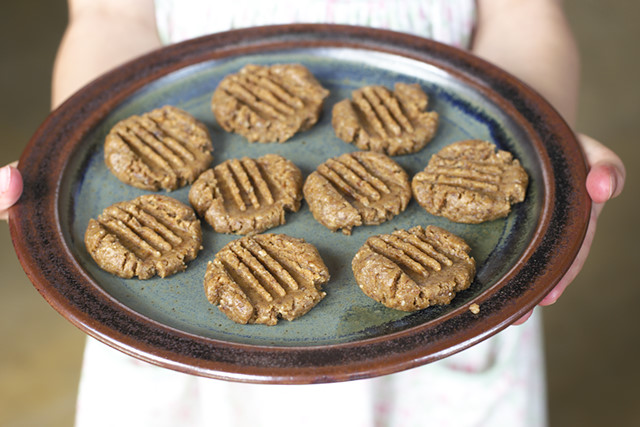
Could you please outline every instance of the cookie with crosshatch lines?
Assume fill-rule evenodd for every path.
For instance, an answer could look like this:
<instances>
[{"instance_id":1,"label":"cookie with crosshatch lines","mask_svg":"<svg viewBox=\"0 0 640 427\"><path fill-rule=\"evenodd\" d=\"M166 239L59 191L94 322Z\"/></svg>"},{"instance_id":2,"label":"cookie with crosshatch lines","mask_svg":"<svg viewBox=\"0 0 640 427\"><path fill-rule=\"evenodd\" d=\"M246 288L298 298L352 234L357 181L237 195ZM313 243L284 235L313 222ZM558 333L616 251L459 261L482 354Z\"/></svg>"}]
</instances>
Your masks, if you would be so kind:
<instances>
[{"instance_id":1,"label":"cookie with crosshatch lines","mask_svg":"<svg viewBox=\"0 0 640 427\"><path fill-rule=\"evenodd\" d=\"M242 68L239 72L226 76L219 84L212 97L211 106L216 120L224 130L242 135L250 142L285 142L298 132L310 129L317 121L321 113L324 100L329 93L316 79L307 68L299 64L280 64L264 66L250 64Z\"/></svg>"},{"instance_id":2,"label":"cookie with crosshatch lines","mask_svg":"<svg viewBox=\"0 0 640 427\"><path fill-rule=\"evenodd\" d=\"M357 283L366 295L390 308L406 311L413 311L423 309L433 305L449 304L458 292L468 288L475 275L475 260L469 256L470 248L463 239L441 228L434 226L417 226L407 230L397 230L392 233L370 237L352 259L352 269Z\"/></svg>"},{"instance_id":3,"label":"cookie with crosshatch lines","mask_svg":"<svg viewBox=\"0 0 640 427\"><path fill-rule=\"evenodd\" d=\"M308 176L303 187L304 196L315 219L323 225L333 231L341 229L343 233L349 235L354 226L379 224L394 217L405 209L411 197L411 190L408 176L401 166L383 153L360 151L346 154L327 160Z\"/></svg>"},{"instance_id":4,"label":"cookie with crosshatch lines","mask_svg":"<svg viewBox=\"0 0 640 427\"><path fill-rule=\"evenodd\" d=\"M207 299L233 321L241 324L254 323L275 325L281 317L291 321L305 314L315 306L326 294L321 288L329 279L329 272L315 247L301 239L294 238L283 234L259 234L240 238L229 243L218 252L213 260L208 263L204 281L204 286Z\"/></svg>"},{"instance_id":5,"label":"cookie with crosshatch lines","mask_svg":"<svg viewBox=\"0 0 640 427\"><path fill-rule=\"evenodd\" d=\"M156 275L165 277L186 269L186 264L195 258L201 249L202 237L200 222L191 208L177 200L167 196L154 194L140 196L132 200L116 203L108 207L95 219L90 219L84 238L86 247L91 256L102 269L123 278L131 278L136 276L140 279L147 279Z\"/></svg>"},{"instance_id":6,"label":"cookie with crosshatch lines","mask_svg":"<svg viewBox=\"0 0 640 427\"><path fill-rule=\"evenodd\" d=\"M207 128L187 112L172 106L165 106L146 113L129 117L117 123L110 131L105 140L104 151L105 163L114 175L123 182L138 188L155 191L162 189L175 190L193 182L210 164L213 158L212 153L213 149Z\"/></svg>"},{"instance_id":7,"label":"cookie with crosshatch lines","mask_svg":"<svg viewBox=\"0 0 640 427\"><path fill-rule=\"evenodd\" d=\"M262 231L285 223L285 211L295 212L299 210L302 198L302 174L295 164L279 155L268 154L256 159L246 157L228 160L204 172L190 188L189 199L196 212L208 222L216 232L244 234Z\"/></svg>"},{"instance_id":8,"label":"cookie with crosshatch lines","mask_svg":"<svg viewBox=\"0 0 640 427\"><path fill-rule=\"evenodd\" d=\"M420 205L431 214L445 217L456 222L475 224L507 216L511 209L511 205L524 201L529 176L517 160L507 151L497 150L495 145L489 142L480 140L465 140L446 146L432 157L424 170L416 174L412 181L412 189L414 196Z\"/></svg>"},{"instance_id":9,"label":"cookie with crosshatch lines","mask_svg":"<svg viewBox=\"0 0 640 427\"><path fill-rule=\"evenodd\" d=\"M348 143L352 143L360 149L386 153L391 156L414 153L422 149L433 137L438 127L439 117L437 112L427 112L428 97L418 84L395 83L393 92L383 86L368 86L352 91L352 99L345 99L334 106L332 112L332 124L337 137Z\"/></svg>"}]
</instances>

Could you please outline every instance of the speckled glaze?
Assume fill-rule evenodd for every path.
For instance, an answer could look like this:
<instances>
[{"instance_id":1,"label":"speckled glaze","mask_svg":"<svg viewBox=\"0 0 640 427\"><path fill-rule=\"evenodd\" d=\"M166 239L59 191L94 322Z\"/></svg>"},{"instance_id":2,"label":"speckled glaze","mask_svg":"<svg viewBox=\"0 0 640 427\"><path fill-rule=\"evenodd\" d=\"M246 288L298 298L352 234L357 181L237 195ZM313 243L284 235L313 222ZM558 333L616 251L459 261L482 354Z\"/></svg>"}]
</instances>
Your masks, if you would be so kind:
<instances>
[{"instance_id":1,"label":"speckled glaze","mask_svg":"<svg viewBox=\"0 0 640 427\"><path fill-rule=\"evenodd\" d=\"M470 346L500 331L536 305L567 271L584 237L591 203L584 188L587 167L574 135L560 117L542 98L508 74L460 50L416 37L368 28L322 25L294 25L257 28L220 33L164 48L117 68L83 88L48 117L33 137L19 161L26 188L21 201L10 210L10 229L18 257L36 288L55 309L88 334L124 352L152 363L189 373L228 380L274 383L308 383L342 381L391 373L434 361ZM331 280L324 288L328 295L308 314L293 322L282 321L276 326L234 324L207 302L202 286L206 264L221 247L237 236L217 234L203 222L204 248L186 271L166 279L122 280L99 269L84 248L83 236L88 220L113 203L149 193L118 182L103 163L103 140L112 125L126 117L170 103L189 112L208 126L214 144L214 165L230 158L278 153L297 164L305 177L326 159L356 149L338 139L331 128L331 107L357 87L370 84L392 85L397 81L420 84L430 97L430 109L438 111L442 122L434 140L417 154L394 157L411 176L424 168L430 156L449 143L469 138L488 139L520 160L531 178L525 202L516 205L508 218L479 225L457 224L429 215L412 199L407 210L383 225L356 227L351 236L331 232L315 221L304 203L300 212L287 214L287 224L269 231L303 238L316 246L330 270ZM351 270L351 257L369 236L411 226L435 224L463 237L470 245L479 270L475 281L448 306L407 313L390 310L366 297L356 285ZM318 125L283 144L249 144L243 137L222 131L210 112L210 97L221 78L249 63L267 64L302 62L331 93ZM188 187L168 194L188 204ZM481 307L476 316L468 308L474 302Z\"/></svg>"}]
</instances>

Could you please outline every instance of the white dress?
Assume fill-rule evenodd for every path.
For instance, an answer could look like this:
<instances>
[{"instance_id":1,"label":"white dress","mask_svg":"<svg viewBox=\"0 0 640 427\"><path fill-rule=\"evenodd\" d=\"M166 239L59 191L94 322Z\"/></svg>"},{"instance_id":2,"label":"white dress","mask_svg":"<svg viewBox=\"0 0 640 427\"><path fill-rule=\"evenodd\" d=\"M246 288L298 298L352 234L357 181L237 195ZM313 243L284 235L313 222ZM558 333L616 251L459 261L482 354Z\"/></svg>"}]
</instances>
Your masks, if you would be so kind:
<instances>
[{"instance_id":1,"label":"white dress","mask_svg":"<svg viewBox=\"0 0 640 427\"><path fill-rule=\"evenodd\" d=\"M524 325L510 327L493 337L460 353L434 363L399 373L372 379L321 385L252 385L201 378L157 367L127 356L93 339L87 341L78 398L76 423L78 427L123 426L250 426L254 427L267 426L350 426L541 426L546 425L546 405L543 352L540 319L537 311ZM164 43L172 43L213 32L256 25L301 22L318 22L365 25L417 34L460 47L469 47L475 16L475 0L236 0L224 2L199 0L156 0L156 16L159 34Z\"/></svg>"}]
</instances>

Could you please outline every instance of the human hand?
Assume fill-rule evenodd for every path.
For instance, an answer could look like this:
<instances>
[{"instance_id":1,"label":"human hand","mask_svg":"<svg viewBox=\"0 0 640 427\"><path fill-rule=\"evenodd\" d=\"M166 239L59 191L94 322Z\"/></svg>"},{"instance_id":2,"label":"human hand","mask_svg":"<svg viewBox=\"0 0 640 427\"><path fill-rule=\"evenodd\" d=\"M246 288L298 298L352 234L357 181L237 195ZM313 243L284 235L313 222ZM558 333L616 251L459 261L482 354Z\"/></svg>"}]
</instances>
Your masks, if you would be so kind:
<instances>
[{"instance_id":1,"label":"human hand","mask_svg":"<svg viewBox=\"0 0 640 427\"><path fill-rule=\"evenodd\" d=\"M0 168L0 220L8 220L8 209L17 202L21 195L23 190L23 181L20 173L16 167L18 162L17 161Z\"/></svg>"},{"instance_id":2,"label":"human hand","mask_svg":"<svg viewBox=\"0 0 640 427\"><path fill-rule=\"evenodd\" d=\"M588 136L581 134L576 134L581 145L589 167L586 183L587 190L592 202L591 214L585 237L581 247L574 261L567 272L559 282L538 305L545 306L555 303L567 287L576 277L584 265L590 250L596 229L597 220L605 204L609 200L618 196L623 189L626 175L624 164L616 154L599 142ZM513 324L518 325L523 323L532 315L532 310Z\"/></svg>"}]
</instances>

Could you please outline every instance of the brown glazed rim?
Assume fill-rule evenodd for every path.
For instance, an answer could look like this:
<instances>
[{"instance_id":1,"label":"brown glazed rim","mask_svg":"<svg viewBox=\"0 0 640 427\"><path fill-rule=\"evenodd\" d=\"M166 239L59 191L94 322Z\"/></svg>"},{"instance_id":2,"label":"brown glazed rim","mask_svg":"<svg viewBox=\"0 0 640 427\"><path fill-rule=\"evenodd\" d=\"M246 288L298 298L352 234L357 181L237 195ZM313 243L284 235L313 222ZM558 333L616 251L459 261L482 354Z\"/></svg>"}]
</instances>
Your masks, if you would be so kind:
<instances>
[{"instance_id":1,"label":"brown glazed rim","mask_svg":"<svg viewBox=\"0 0 640 427\"><path fill-rule=\"evenodd\" d=\"M12 241L23 268L34 285L51 306L87 334L130 355L157 365L188 373L227 380L268 383L318 383L351 380L387 374L429 363L464 349L497 333L529 311L555 286L574 260L586 233L591 203L584 187L587 170L584 158L574 134L553 108L533 90L506 72L464 51L426 39L394 32L353 26L299 24L244 29L215 34L162 48L114 69L83 88L47 117L24 150L19 165L25 184L25 191L20 201L9 212ZM312 49L325 47L352 48L388 53L435 65L479 90L511 115L522 117L542 164L545 195L540 220L531 243L514 268L475 300L483 309L474 316L466 305L433 322L392 334L346 344L303 347L272 347L230 343L192 335L158 323L134 312L104 293L73 257L61 230L59 218L59 200L62 177L69 158L88 133L118 105L142 87L169 73L204 61L242 55L303 48Z\"/></svg>"}]
</instances>

